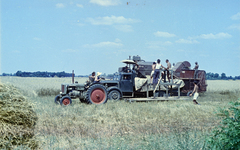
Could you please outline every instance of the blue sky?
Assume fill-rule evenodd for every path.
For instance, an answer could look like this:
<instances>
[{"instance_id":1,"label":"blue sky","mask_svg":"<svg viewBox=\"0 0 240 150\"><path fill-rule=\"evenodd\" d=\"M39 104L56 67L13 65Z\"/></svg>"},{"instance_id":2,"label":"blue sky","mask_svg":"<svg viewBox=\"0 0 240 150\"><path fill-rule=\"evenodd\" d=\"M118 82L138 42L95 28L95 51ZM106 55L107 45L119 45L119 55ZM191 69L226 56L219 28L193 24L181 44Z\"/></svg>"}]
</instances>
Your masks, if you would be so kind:
<instances>
[{"instance_id":1,"label":"blue sky","mask_svg":"<svg viewBox=\"0 0 240 150\"><path fill-rule=\"evenodd\" d=\"M61 71L70 72L74 70L77 75L84 75L89 74L93 71L110 74L118 71L118 67L125 66L120 61L134 55L138 55L146 61L155 61L161 58L163 66L166 66L165 60L168 59L173 63L184 61L189 61L194 67L194 62L197 61L201 69L211 72L220 74L224 72L228 76L236 76L240 75L240 0L234 0L133 0L129 1L117 0L7 0L1 0L1 63L0 74L5 73L14 73L19 70L24 71L42 71L57 72Z\"/></svg>"}]
</instances>

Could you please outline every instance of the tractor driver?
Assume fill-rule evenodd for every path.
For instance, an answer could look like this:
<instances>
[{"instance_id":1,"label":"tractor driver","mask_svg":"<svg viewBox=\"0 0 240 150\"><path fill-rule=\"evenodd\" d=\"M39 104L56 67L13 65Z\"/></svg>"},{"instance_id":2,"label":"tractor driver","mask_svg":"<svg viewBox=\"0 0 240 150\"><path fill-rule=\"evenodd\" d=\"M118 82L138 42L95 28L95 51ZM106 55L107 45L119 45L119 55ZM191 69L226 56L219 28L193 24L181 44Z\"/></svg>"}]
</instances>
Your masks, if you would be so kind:
<instances>
[{"instance_id":1,"label":"tractor driver","mask_svg":"<svg viewBox=\"0 0 240 150\"><path fill-rule=\"evenodd\" d=\"M89 77L90 82L94 82L95 78L95 72L92 72L92 75L90 76Z\"/></svg>"}]
</instances>

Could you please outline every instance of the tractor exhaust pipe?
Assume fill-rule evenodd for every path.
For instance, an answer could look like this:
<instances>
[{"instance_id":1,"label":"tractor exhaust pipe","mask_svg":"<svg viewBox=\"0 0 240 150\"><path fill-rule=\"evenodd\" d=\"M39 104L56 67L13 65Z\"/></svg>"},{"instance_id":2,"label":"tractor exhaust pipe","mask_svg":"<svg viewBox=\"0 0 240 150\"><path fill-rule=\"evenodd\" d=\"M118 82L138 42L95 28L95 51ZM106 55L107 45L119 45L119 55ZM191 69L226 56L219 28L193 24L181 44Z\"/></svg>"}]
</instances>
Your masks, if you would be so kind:
<instances>
[{"instance_id":1,"label":"tractor exhaust pipe","mask_svg":"<svg viewBox=\"0 0 240 150\"><path fill-rule=\"evenodd\" d=\"M74 70L72 70L72 82L74 85Z\"/></svg>"}]
</instances>

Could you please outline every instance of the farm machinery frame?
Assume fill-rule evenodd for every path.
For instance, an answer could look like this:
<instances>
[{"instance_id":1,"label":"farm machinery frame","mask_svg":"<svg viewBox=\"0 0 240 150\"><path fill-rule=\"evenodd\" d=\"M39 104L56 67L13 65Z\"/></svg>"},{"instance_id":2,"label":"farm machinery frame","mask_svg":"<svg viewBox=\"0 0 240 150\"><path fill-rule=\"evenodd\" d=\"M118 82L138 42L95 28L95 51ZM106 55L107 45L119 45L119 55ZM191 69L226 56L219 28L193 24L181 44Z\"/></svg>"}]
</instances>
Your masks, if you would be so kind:
<instances>
[{"instance_id":1,"label":"farm machinery frame","mask_svg":"<svg viewBox=\"0 0 240 150\"><path fill-rule=\"evenodd\" d=\"M199 92L205 92L207 86L205 78L206 74L204 70L194 70L190 69L190 63L186 61L182 62L178 62L171 70L171 82L166 82L166 77L164 76L159 82L155 90L152 84L150 76L152 69L152 62L146 62L138 56L133 56L133 60L131 58L121 61L127 65L124 67L119 67L117 75L116 73L113 79L109 80L102 80L99 82L93 82L87 81L84 84L74 83L74 74L72 77L72 84L62 84L60 94L55 97L55 103L67 106L71 104L73 99L79 98L81 102L98 105L106 103L108 100L112 100L116 101L122 98L148 98L152 96L157 93L158 97L163 97L174 96L178 95L178 99L181 96L186 96L188 92L193 89L193 82L198 80ZM139 66L138 70L134 69L135 64ZM170 91L170 93L167 92Z\"/></svg>"}]
</instances>

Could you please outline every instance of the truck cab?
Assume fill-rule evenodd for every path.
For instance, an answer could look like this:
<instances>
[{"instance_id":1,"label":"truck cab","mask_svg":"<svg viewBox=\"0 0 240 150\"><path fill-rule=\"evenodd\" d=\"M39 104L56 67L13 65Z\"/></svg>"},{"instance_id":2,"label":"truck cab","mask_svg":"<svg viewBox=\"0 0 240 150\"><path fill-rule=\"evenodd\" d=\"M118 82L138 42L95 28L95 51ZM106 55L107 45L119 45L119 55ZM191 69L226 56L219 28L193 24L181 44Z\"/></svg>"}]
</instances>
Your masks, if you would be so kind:
<instances>
[{"instance_id":1,"label":"truck cab","mask_svg":"<svg viewBox=\"0 0 240 150\"><path fill-rule=\"evenodd\" d=\"M123 94L123 98L125 96L132 96L134 91L135 84L134 81L135 76L136 78L136 74L133 70L132 72L124 73L126 72L120 72L119 88L120 88Z\"/></svg>"}]
</instances>

